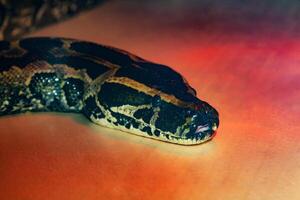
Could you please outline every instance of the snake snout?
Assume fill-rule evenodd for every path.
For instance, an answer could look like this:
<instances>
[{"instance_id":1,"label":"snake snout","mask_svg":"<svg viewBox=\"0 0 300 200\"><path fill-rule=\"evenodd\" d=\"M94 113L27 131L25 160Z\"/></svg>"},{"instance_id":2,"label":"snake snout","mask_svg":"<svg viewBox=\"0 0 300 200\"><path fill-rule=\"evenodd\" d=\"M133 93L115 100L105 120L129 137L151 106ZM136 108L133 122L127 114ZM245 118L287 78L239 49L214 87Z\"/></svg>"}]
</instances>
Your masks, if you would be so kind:
<instances>
[{"instance_id":1,"label":"snake snout","mask_svg":"<svg viewBox=\"0 0 300 200\"><path fill-rule=\"evenodd\" d=\"M207 103L202 101L197 104L196 107L195 111L192 118L190 126L190 130L188 134L187 133L187 137L193 140L200 141L206 141L212 138L214 135L219 125L219 115L217 111L211 106Z\"/></svg>"}]
</instances>

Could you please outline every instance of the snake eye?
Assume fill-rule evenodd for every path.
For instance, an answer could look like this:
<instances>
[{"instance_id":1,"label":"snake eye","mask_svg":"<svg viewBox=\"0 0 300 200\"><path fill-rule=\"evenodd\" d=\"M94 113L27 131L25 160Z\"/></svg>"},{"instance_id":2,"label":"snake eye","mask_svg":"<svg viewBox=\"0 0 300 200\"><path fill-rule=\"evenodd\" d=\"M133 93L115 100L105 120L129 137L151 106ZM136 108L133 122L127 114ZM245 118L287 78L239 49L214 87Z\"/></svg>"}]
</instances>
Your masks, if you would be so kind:
<instances>
[{"instance_id":1,"label":"snake eye","mask_svg":"<svg viewBox=\"0 0 300 200\"><path fill-rule=\"evenodd\" d=\"M193 112L191 112L193 111L189 109L187 110L186 111L186 115L187 117L191 116Z\"/></svg>"}]
</instances>

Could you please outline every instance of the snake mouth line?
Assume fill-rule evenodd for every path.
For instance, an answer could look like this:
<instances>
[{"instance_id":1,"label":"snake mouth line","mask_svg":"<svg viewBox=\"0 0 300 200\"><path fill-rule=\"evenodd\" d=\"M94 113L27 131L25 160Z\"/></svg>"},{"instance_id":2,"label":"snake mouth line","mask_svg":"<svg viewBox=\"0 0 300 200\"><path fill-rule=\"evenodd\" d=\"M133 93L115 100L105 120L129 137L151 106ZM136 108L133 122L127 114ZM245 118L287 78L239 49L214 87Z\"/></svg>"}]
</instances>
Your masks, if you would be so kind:
<instances>
[{"instance_id":1,"label":"snake mouth line","mask_svg":"<svg viewBox=\"0 0 300 200\"><path fill-rule=\"evenodd\" d=\"M207 125L203 126L198 126L195 132L192 136L183 138L179 137L170 136L168 137L171 142L173 143L185 145L195 145L203 143L210 140L216 135L217 125L215 122L212 126Z\"/></svg>"},{"instance_id":2,"label":"snake mouth line","mask_svg":"<svg viewBox=\"0 0 300 200\"><path fill-rule=\"evenodd\" d=\"M171 138L167 140L163 140L166 142L182 145L196 145L204 143L212 139L213 134L214 135L213 133L210 137L210 135L206 135L204 138L200 139L195 138L187 139L175 138L169 137Z\"/></svg>"},{"instance_id":3,"label":"snake mouth line","mask_svg":"<svg viewBox=\"0 0 300 200\"><path fill-rule=\"evenodd\" d=\"M175 135L168 132L163 132L158 136L152 135L148 135L144 132L139 129L132 126L128 127L121 125L116 125L109 122L104 118L99 119L91 117L91 120L95 123L105 127L111 128L119 130L123 132L129 133L140 136L153 139L159 141L161 141L174 144L183 145L197 145L203 143L204 143L210 140L215 136L216 132L216 124L213 125L211 129L194 135L193 137L187 138L183 138L179 136L175 136Z\"/></svg>"}]
</instances>

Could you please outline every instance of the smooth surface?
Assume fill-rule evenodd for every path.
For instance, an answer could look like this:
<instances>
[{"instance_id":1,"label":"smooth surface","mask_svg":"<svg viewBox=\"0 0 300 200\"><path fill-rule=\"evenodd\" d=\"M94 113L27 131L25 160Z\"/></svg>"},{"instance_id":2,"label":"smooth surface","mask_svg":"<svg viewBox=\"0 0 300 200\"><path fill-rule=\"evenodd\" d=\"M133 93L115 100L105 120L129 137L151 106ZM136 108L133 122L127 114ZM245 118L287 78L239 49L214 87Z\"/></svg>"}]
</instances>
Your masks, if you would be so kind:
<instances>
[{"instance_id":1,"label":"smooth surface","mask_svg":"<svg viewBox=\"0 0 300 200\"><path fill-rule=\"evenodd\" d=\"M7 200L46 199L203 199L209 200L228 199L287 199L292 200L300 199L299 187L300 183L300 65L299 14L299 3L293 0L286 3L263 1L252 1L246 4L235 1L225 4L209 1L198 4L194 1L187 5L180 1L173 1L162 5L157 1L151 4L146 1L142 4L136 2L115 1L104 4L97 9L65 22L36 32L31 36L59 36L77 38L107 44L125 49L144 58L171 66L185 76L196 89L200 98L211 103L220 112L220 125L217 136L210 142L197 146L187 147L169 144L99 127L92 124L82 116L74 114L41 113L4 117L0 118L0 197Z\"/></svg>"}]
</instances>

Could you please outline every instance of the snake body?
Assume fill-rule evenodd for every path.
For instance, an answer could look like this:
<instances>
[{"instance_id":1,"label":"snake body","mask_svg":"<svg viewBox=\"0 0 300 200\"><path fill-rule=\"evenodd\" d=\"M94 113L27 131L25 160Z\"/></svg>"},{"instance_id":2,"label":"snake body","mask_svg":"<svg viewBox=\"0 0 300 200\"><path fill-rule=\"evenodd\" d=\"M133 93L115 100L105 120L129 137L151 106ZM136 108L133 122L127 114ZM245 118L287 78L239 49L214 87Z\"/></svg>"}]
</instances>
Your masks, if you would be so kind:
<instances>
[{"instance_id":1,"label":"snake body","mask_svg":"<svg viewBox=\"0 0 300 200\"><path fill-rule=\"evenodd\" d=\"M26 34L33 31L54 23L60 22L69 18L77 15L85 11L97 6L106 0L62 0L30 0L23 1L13 0L0 0L0 40L14 40L18 39L22 37Z\"/></svg>"},{"instance_id":2,"label":"snake body","mask_svg":"<svg viewBox=\"0 0 300 200\"><path fill-rule=\"evenodd\" d=\"M146 60L122 50L89 42L63 38L35 37L37 38L27 38L12 42L0 41L0 115L6 115L31 111L77 112L83 114L94 123L104 126L159 140L186 145L202 143L212 138L219 124L218 113L214 108L207 103L198 99L195 91L180 74L166 66L150 62Z\"/></svg>"}]
</instances>

